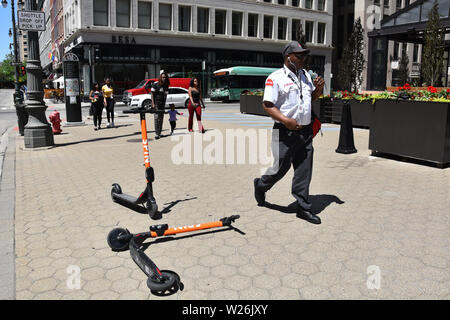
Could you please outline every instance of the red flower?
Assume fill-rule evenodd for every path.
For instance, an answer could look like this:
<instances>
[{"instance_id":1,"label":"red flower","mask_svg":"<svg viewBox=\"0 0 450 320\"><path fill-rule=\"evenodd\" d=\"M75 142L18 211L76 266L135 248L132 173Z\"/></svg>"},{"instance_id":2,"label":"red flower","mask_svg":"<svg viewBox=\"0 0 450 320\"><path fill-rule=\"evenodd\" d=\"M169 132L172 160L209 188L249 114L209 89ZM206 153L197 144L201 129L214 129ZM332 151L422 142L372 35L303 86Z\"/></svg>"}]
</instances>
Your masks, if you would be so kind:
<instances>
[{"instance_id":1,"label":"red flower","mask_svg":"<svg viewBox=\"0 0 450 320\"><path fill-rule=\"evenodd\" d=\"M450 93L450 89L447 89L446 92L449 93Z\"/></svg>"},{"instance_id":2,"label":"red flower","mask_svg":"<svg viewBox=\"0 0 450 320\"><path fill-rule=\"evenodd\" d=\"M437 89L435 87L431 86L429 86L428 89L429 92L432 93L436 93L437 91Z\"/></svg>"}]
</instances>

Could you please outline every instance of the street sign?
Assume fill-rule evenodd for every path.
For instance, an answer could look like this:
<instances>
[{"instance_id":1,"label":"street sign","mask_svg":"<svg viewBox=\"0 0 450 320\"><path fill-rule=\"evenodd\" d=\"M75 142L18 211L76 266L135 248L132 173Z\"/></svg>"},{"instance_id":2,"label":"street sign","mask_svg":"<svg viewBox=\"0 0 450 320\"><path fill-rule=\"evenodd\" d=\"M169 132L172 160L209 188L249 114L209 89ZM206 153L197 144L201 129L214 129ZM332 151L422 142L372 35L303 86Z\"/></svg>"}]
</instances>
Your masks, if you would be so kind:
<instances>
[{"instance_id":1,"label":"street sign","mask_svg":"<svg viewBox=\"0 0 450 320\"><path fill-rule=\"evenodd\" d=\"M18 13L18 25L20 30L35 31L45 31L46 28L45 23L45 14L44 12L36 11L29 11L19 10Z\"/></svg>"}]
</instances>

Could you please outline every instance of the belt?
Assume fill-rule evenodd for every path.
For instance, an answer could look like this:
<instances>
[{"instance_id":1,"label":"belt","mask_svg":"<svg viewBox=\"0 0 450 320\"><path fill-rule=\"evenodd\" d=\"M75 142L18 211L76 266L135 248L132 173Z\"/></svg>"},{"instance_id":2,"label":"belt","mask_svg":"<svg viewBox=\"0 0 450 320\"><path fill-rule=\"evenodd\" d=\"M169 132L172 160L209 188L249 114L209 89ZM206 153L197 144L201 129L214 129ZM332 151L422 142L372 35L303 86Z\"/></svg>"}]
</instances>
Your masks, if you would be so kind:
<instances>
[{"instance_id":1,"label":"belt","mask_svg":"<svg viewBox=\"0 0 450 320\"><path fill-rule=\"evenodd\" d=\"M275 122L273 129L286 130L286 131L297 132L306 130L312 127L312 123L311 123L307 125L302 125L302 128L297 130L291 130L286 127L286 126L281 123L277 122Z\"/></svg>"}]
</instances>

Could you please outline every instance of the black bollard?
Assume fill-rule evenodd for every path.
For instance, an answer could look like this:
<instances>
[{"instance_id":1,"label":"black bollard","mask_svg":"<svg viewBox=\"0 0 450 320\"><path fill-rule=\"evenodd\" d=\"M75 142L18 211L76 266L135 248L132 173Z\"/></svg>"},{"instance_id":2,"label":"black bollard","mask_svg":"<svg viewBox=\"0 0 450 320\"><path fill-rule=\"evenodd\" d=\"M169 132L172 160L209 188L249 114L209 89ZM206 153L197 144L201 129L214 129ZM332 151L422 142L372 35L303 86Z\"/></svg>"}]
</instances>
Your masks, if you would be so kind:
<instances>
[{"instance_id":1,"label":"black bollard","mask_svg":"<svg viewBox=\"0 0 450 320\"><path fill-rule=\"evenodd\" d=\"M348 100L343 100L342 112L340 132L339 141L339 145L335 152L340 153L347 154L356 153L357 151L354 145L354 141L352 123L350 104Z\"/></svg>"}]
</instances>

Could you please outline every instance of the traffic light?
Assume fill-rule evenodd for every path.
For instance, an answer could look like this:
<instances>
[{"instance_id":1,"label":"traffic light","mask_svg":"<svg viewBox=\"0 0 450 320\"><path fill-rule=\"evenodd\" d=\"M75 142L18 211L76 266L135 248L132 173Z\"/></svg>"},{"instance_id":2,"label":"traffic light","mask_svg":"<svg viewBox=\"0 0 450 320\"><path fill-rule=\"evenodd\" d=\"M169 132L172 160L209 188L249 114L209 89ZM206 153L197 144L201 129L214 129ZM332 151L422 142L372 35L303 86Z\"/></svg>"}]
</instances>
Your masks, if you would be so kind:
<instances>
[{"instance_id":1,"label":"traffic light","mask_svg":"<svg viewBox=\"0 0 450 320\"><path fill-rule=\"evenodd\" d=\"M21 66L21 72L22 76L25 76L26 74L26 70L25 66Z\"/></svg>"},{"instance_id":2,"label":"traffic light","mask_svg":"<svg viewBox=\"0 0 450 320\"><path fill-rule=\"evenodd\" d=\"M102 59L101 52L100 48L94 48L94 62L98 62Z\"/></svg>"}]
</instances>

